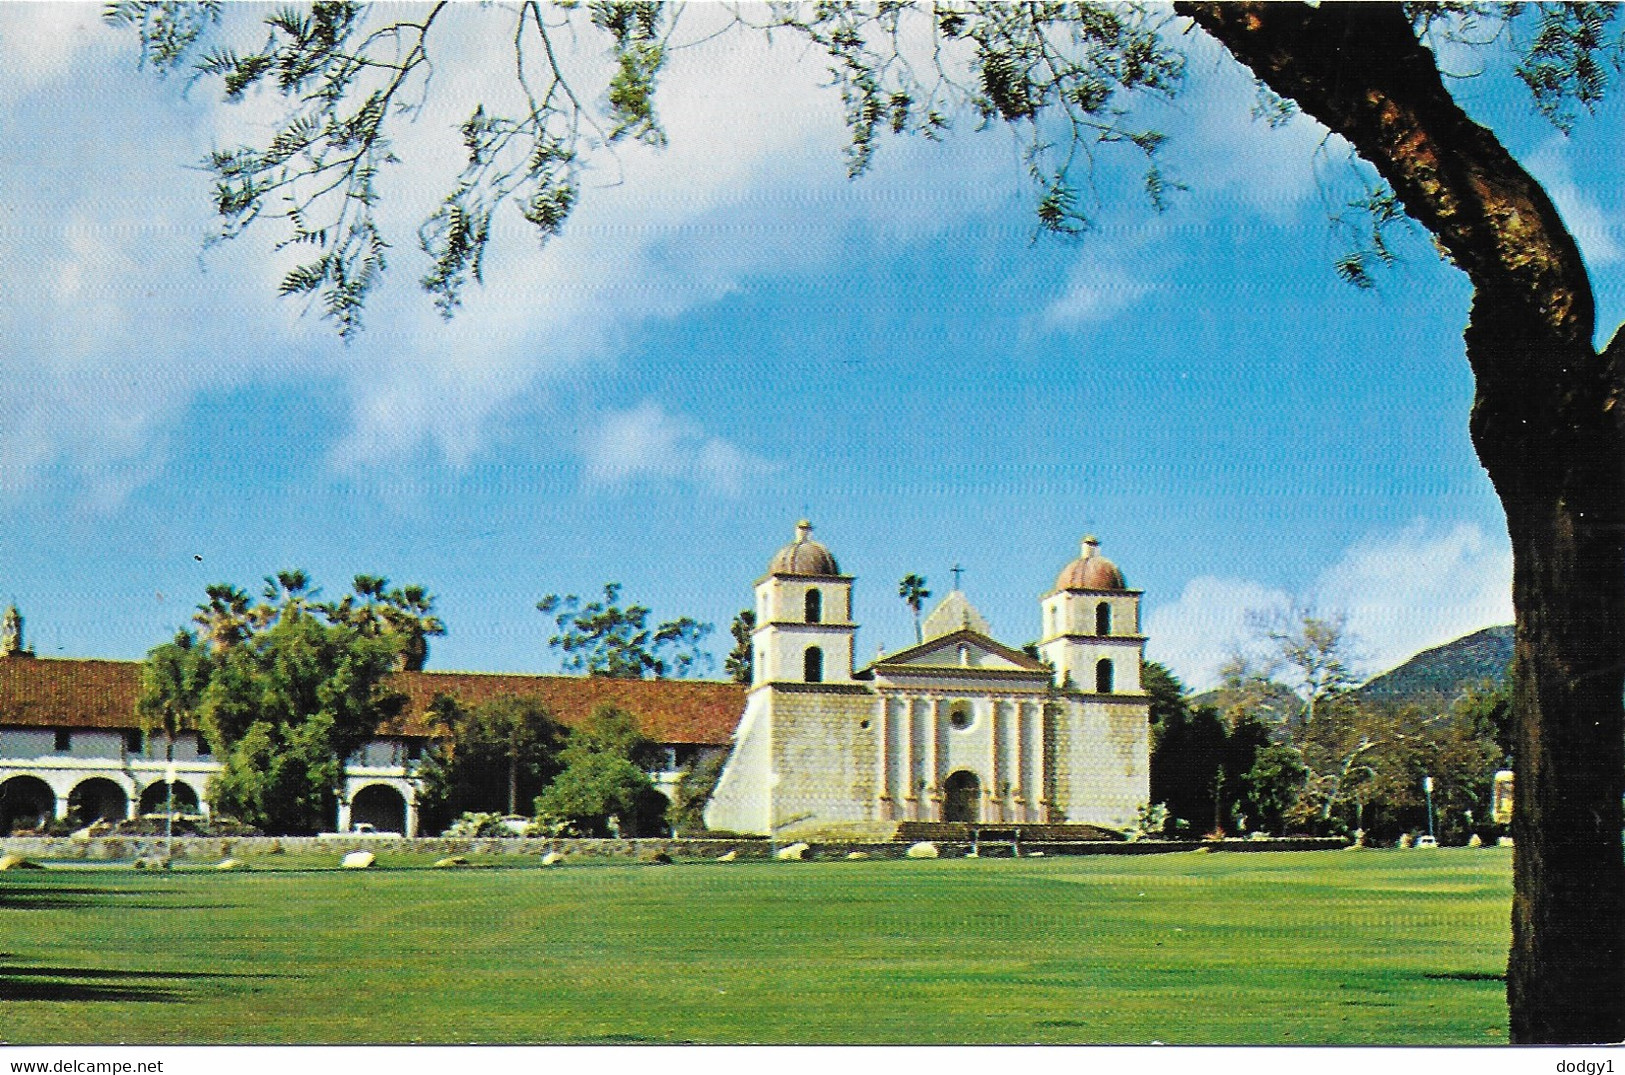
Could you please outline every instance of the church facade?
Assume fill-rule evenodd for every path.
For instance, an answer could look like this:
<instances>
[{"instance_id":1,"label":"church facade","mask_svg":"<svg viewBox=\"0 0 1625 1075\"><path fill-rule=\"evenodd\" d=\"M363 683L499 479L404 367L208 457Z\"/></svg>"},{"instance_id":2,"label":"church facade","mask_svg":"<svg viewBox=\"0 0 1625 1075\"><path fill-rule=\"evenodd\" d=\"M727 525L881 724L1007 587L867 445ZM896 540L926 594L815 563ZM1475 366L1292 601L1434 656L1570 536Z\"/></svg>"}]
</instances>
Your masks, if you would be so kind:
<instances>
[{"instance_id":1,"label":"church facade","mask_svg":"<svg viewBox=\"0 0 1625 1075\"><path fill-rule=\"evenodd\" d=\"M1139 625L1140 598L1090 536L1039 602L1041 634L1036 657L993 639L987 622L956 587L924 621L919 642L858 669L854 666L853 577L842 574L834 557L802 522L795 540L777 553L756 586L753 680L729 758L705 814L708 828L755 834L884 833L902 821L955 821L988 824L1084 823L1116 828L1132 826L1149 797L1149 703L1140 682L1145 640Z\"/></svg>"}]
</instances>

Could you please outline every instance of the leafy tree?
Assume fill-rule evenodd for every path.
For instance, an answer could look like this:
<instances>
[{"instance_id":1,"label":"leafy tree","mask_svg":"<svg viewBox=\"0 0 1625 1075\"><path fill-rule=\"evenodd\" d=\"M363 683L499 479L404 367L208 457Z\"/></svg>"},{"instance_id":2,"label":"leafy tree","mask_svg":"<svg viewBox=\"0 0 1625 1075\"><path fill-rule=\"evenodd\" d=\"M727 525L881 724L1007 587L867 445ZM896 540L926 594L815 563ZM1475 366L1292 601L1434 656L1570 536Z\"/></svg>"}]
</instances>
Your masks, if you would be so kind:
<instances>
[{"instance_id":1,"label":"leafy tree","mask_svg":"<svg viewBox=\"0 0 1625 1075\"><path fill-rule=\"evenodd\" d=\"M1287 744L1271 743L1258 750L1253 766L1243 776L1239 808L1248 816L1250 825L1255 830L1282 834L1288 829L1287 818L1299 800L1306 772L1297 749Z\"/></svg>"},{"instance_id":2,"label":"leafy tree","mask_svg":"<svg viewBox=\"0 0 1625 1075\"><path fill-rule=\"evenodd\" d=\"M600 706L591 716L586 726L572 731L562 752L563 770L535 800L535 813L569 819L579 830L588 835L609 835L617 829L621 836L653 835L661 828L667 800L653 786L646 770L653 762L653 745L641 735L634 716L613 706Z\"/></svg>"},{"instance_id":3,"label":"leafy tree","mask_svg":"<svg viewBox=\"0 0 1625 1075\"><path fill-rule=\"evenodd\" d=\"M162 734L166 742L166 761L173 762L175 740L179 735L200 730L204 700L211 670L207 652L192 632L181 630L173 640L150 650L141 668L141 688L137 703L137 712L143 731L149 735Z\"/></svg>"},{"instance_id":4,"label":"leafy tree","mask_svg":"<svg viewBox=\"0 0 1625 1075\"><path fill-rule=\"evenodd\" d=\"M1266 664L1301 699L1302 707L1288 722L1288 731L1296 740L1315 725L1319 709L1356 686L1359 681L1352 668L1351 645L1345 613L1322 614L1307 605L1289 609L1258 613L1252 616L1254 630L1271 649L1271 660Z\"/></svg>"},{"instance_id":5,"label":"leafy tree","mask_svg":"<svg viewBox=\"0 0 1625 1075\"><path fill-rule=\"evenodd\" d=\"M1469 726L1475 738L1492 742L1499 752L1498 763L1513 766L1515 759L1515 727L1510 679L1490 681L1471 687L1453 705L1454 714Z\"/></svg>"},{"instance_id":6,"label":"leafy tree","mask_svg":"<svg viewBox=\"0 0 1625 1075\"><path fill-rule=\"evenodd\" d=\"M405 699L387 686L399 652L391 639L367 637L348 625L324 623L311 613L288 615L222 653L205 695L204 727L223 764L210 786L215 810L270 832L311 833L331 823L347 760L375 734L379 725L397 715Z\"/></svg>"},{"instance_id":7,"label":"leafy tree","mask_svg":"<svg viewBox=\"0 0 1625 1075\"><path fill-rule=\"evenodd\" d=\"M1153 751L1163 730L1183 721L1188 717L1189 709L1186 686L1167 667L1158 662L1148 660L1142 665L1141 681L1143 689L1149 698L1150 720Z\"/></svg>"},{"instance_id":8,"label":"leafy tree","mask_svg":"<svg viewBox=\"0 0 1625 1075\"><path fill-rule=\"evenodd\" d=\"M503 695L468 709L447 696L437 696L431 704L429 717L437 735L416 773L420 817L425 828L440 829L457 816L469 813L516 814L521 804L529 805L560 770L564 731L538 699Z\"/></svg>"},{"instance_id":9,"label":"leafy tree","mask_svg":"<svg viewBox=\"0 0 1625 1075\"><path fill-rule=\"evenodd\" d=\"M925 601L932 595L926 587L926 578L917 574L911 573L906 575L900 580L898 593L913 614L916 631L916 639L917 643L923 640L921 621L921 612Z\"/></svg>"},{"instance_id":10,"label":"leafy tree","mask_svg":"<svg viewBox=\"0 0 1625 1075\"><path fill-rule=\"evenodd\" d=\"M698 647L714 628L688 617L648 626L650 610L642 605L619 606L620 584L605 584L603 600L583 604L579 596L548 595L536 605L540 612L553 615L558 632L549 641L549 645L564 654L565 670L615 678L680 678L711 667L711 657Z\"/></svg>"},{"instance_id":11,"label":"leafy tree","mask_svg":"<svg viewBox=\"0 0 1625 1075\"><path fill-rule=\"evenodd\" d=\"M681 771L674 797L667 811L667 819L674 836L706 832L703 813L728 761L728 753L724 750L699 753L685 765Z\"/></svg>"},{"instance_id":12,"label":"leafy tree","mask_svg":"<svg viewBox=\"0 0 1625 1075\"><path fill-rule=\"evenodd\" d=\"M1242 717L1232 726L1215 707L1203 706L1193 710L1182 682L1162 664L1147 661L1142 671L1142 685L1149 697L1151 717L1150 801L1166 805L1170 825L1187 824L1226 832L1244 816L1253 821L1243 805L1248 788L1243 778L1253 769L1259 752L1269 742L1269 729L1254 719Z\"/></svg>"},{"instance_id":13,"label":"leafy tree","mask_svg":"<svg viewBox=\"0 0 1625 1075\"><path fill-rule=\"evenodd\" d=\"M753 635L756 624L756 612L752 609L743 609L736 615L730 626L730 633L734 641L734 646L725 659L724 668L734 683L749 684L753 679L754 656Z\"/></svg>"},{"instance_id":14,"label":"leafy tree","mask_svg":"<svg viewBox=\"0 0 1625 1075\"><path fill-rule=\"evenodd\" d=\"M386 682L411 642L406 631L371 629L346 602L323 604L307 573L290 569L266 578L260 602L252 603L246 591L231 584L211 584L194 618L200 634L183 633L148 656L139 708L144 720L180 729L195 696L194 717L221 760L222 770L210 784L214 809L269 831L311 832L331 822L346 763L405 702ZM417 586L406 588L423 598L425 612L430 599Z\"/></svg>"},{"instance_id":15,"label":"leafy tree","mask_svg":"<svg viewBox=\"0 0 1625 1075\"><path fill-rule=\"evenodd\" d=\"M1334 220L1351 243L1335 271L1359 287L1394 256L1384 229L1408 216L1467 277L1474 293L1464 346L1475 380L1472 439L1506 510L1514 557L1516 754L1515 893L1508 993L1514 1042L1616 1041L1625 1038L1625 861L1620 840L1625 772L1625 391L1625 335L1597 348L1593 287L1573 237L1546 192L1497 137L1462 111L1435 50L1511 49L1535 108L1565 132L1610 89L1619 47L1616 8L1584 4L1411 4L1177 3L1174 18L1152 6L953 4L769 6L761 30L797 36L826 54L851 134L848 170L861 174L887 132L937 136L962 114L985 126L1003 123L1024 139L1040 227L1074 235L1090 226L1098 156L1126 151L1145 160L1145 198L1160 210L1180 188L1159 167L1166 138L1133 120L1138 102L1176 95L1184 72L1183 36L1195 24L1257 78L1266 120L1302 111L1351 144L1366 186ZM288 112L259 145L220 149L208 158L225 236L267 219L312 257L283 279L284 294L322 294L327 314L348 334L384 268L387 243L376 222L377 174L395 160L387 132L429 88L430 39L448 4L401 12L334 3L275 13L256 47L203 51L195 66L235 100L260 83L285 96ZM495 211L509 201L544 240L559 233L577 200L590 151L625 140L663 143L655 100L677 10L640 2L547 8L527 3L497 10L525 105L508 115L474 103L463 129L467 163L419 235L432 266L421 283L448 314L468 280L478 281ZM218 19L218 4L123 0L109 7L110 20L139 27L145 58L161 70L186 65ZM597 34L611 56L603 94L577 92L555 46L576 32Z\"/></svg>"},{"instance_id":16,"label":"leafy tree","mask_svg":"<svg viewBox=\"0 0 1625 1075\"><path fill-rule=\"evenodd\" d=\"M1194 711L1187 708L1173 716L1163 725L1151 760L1150 779L1150 799L1166 805L1172 822L1185 821L1202 831L1223 830L1228 822L1224 801L1227 733L1215 709L1202 707Z\"/></svg>"}]
</instances>

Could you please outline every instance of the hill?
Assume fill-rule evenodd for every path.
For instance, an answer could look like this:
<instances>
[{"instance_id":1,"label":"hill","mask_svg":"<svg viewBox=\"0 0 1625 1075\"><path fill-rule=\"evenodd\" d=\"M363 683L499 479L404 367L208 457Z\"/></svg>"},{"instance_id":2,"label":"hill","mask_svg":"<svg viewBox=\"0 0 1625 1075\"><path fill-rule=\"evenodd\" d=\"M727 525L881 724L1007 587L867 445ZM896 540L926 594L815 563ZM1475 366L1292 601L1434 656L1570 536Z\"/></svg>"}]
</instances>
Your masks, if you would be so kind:
<instances>
[{"instance_id":1,"label":"hill","mask_svg":"<svg viewBox=\"0 0 1625 1075\"><path fill-rule=\"evenodd\" d=\"M1369 680L1354 692L1359 700L1386 705L1449 705L1469 687L1487 680L1499 682L1507 673L1513 650L1513 626L1506 625L1487 628L1417 654L1400 665ZM1191 697L1192 706L1212 706L1223 712L1240 705L1278 724L1302 704L1285 686L1266 682L1239 689L1218 687Z\"/></svg>"},{"instance_id":2,"label":"hill","mask_svg":"<svg viewBox=\"0 0 1625 1075\"><path fill-rule=\"evenodd\" d=\"M1512 658L1514 629L1510 624L1487 628L1437 647L1423 651L1397 667L1370 680L1355 692L1364 700L1391 704L1452 702L1467 688L1485 680L1500 681L1505 677Z\"/></svg>"}]
</instances>

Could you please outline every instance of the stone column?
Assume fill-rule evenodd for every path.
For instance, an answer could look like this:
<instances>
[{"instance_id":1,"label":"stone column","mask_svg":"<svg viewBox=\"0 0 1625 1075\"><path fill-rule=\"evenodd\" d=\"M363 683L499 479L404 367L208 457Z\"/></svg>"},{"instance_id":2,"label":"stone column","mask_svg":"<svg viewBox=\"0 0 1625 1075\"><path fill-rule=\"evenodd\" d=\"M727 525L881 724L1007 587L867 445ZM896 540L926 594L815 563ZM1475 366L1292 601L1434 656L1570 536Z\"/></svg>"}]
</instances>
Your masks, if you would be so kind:
<instances>
[{"instance_id":1,"label":"stone column","mask_svg":"<svg viewBox=\"0 0 1625 1075\"><path fill-rule=\"evenodd\" d=\"M989 723L989 781L985 796L989 806L987 821L998 823L1004 821L1003 812L1003 800L1000 790L999 723L999 714L1003 701L997 697L990 700Z\"/></svg>"},{"instance_id":2,"label":"stone column","mask_svg":"<svg viewBox=\"0 0 1625 1075\"><path fill-rule=\"evenodd\" d=\"M914 741L913 733L915 717L916 698L910 695L904 697L904 708L900 747L903 806L907 820L919 820L919 804L914 772Z\"/></svg>"},{"instance_id":3,"label":"stone column","mask_svg":"<svg viewBox=\"0 0 1625 1075\"><path fill-rule=\"evenodd\" d=\"M415 838L418 834L418 806L416 802L415 794L409 791L406 797L405 838Z\"/></svg>"},{"instance_id":4,"label":"stone column","mask_svg":"<svg viewBox=\"0 0 1625 1075\"><path fill-rule=\"evenodd\" d=\"M1044 769L1044 747L1043 702L1027 704L1026 722L1029 730L1028 740L1031 786L1028 791L1029 808L1032 822L1041 823L1048 821L1045 814L1046 798L1046 775Z\"/></svg>"},{"instance_id":5,"label":"stone column","mask_svg":"<svg viewBox=\"0 0 1625 1075\"><path fill-rule=\"evenodd\" d=\"M883 694L879 700L877 718L875 723L876 741L876 776L877 820L885 821L891 820L890 767L888 730L890 711L893 701L891 695Z\"/></svg>"},{"instance_id":6,"label":"stone column","mask_svg":"<svg viewBox=\"0 0 1625 1075\"><path fill-rule=\"evenodd\" d=\"M1038 702L1033 705L1034 727L1035 787L1038 806L1037 819L1039 823L1049 823L1051 819L1051 811L1052 805L1049 796L1051 782L1047 764L1046 739L1046 702Z\"/></svg>"},{"instance_id":7,"label":"stone column","mask_svg":"<svg viewBox=\"0 0 1625 1075\"><path fill-rule=\"evenodd\" d=\"M939 776L938 742L940 731L940 718L944 700L939 696L931 699L928 711L926 743L926 796L928 805L927 820L934 821L942 821L941 808L942 799Z\"/></svg>"},{"instance_id":8,"label":"stone column","mask_svg":"<svg viewBox=\"0 0 1625 1075\"><path fill-rule=\"evenodd\" d=\"M1012 700L1010 739L1012 762L1012 809L1014 822L1031 822L1027 804L1030 773L1028 769L1027 730L1024 718L1026 705L1018 697Z\"/></svg>"},{"instance_id":9,"label":"stone column","mask_svg":"<svg viewBox=\"0 0 1625 1075\"><path fill-rule=\"evenodd\" d=\"M337 807L337 832L346 833L351 829L351 807L349 790L347 787L344 793L340 798Z\"/></svg>"}]
</instances>

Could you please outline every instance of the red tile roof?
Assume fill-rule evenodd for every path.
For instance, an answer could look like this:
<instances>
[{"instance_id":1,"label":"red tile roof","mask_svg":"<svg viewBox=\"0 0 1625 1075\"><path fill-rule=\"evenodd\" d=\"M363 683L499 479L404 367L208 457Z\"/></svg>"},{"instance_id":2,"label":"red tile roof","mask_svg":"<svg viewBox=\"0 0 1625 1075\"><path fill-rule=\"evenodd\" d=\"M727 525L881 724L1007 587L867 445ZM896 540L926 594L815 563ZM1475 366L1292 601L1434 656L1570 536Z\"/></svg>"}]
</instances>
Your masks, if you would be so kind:
<instances>
[{"instance_id":1,"label":"red tile roof","mask_svg":"<svg viewBox=\"0 0 1625 1075\"><path fill-rule=\"evenodd\" d=\"M445 672L400 673L395 681L409 698L400 734L429 735L424 715L436 694L446 694L472 705L503 694L537 697L563 725L578 726L601 704L614 704L634 714L649 739L668 744L727 745L745 704L745 687L731 683L688 680L624 680L562 676ZM140 662L13 657L0 659L0 726L127 729L139 726L133 711L139 691Z\"/></svg>"},{"instance_id":2,"label":"red tile roof","mask_svg":"<svg viewBox=\"0 0 1625 1075\"><path fill-rule=\"evenodd\" d=\"M591 677L445 672L401 673L398 682L408 696L408 734L428 734L422 718L435 694L446 693L470 705L504 694L538 698L562 724L573 727L584 724L595 707L609 703L635 714L644 735L660 743L727 745L744 710L746 687L732 683L691 680L632 680Z\"/></svg>"}]
</instances>

